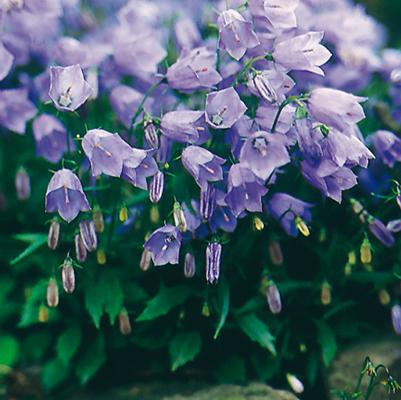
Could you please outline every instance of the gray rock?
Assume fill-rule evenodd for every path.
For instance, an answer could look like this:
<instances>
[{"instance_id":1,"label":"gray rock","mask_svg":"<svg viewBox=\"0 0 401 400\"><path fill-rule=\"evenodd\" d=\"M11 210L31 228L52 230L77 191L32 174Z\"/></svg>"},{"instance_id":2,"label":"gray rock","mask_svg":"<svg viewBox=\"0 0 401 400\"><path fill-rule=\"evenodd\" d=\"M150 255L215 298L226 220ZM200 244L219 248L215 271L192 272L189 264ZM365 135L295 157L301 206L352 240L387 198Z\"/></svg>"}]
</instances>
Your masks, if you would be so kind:
<instances>
[{"instance_id":1,"label":"gray rock","mask_svg":"<svg viewBox=\"0 0 401 400\"><path fill-rule=\"evenodd\" d=\"M364 360L368 356L375 365L382 364L389 368L391 375L399 382L401 382L401 340L396 338L391 337L387 338L370 339L352 346L341 351L334 361L328 376L328 385L330 389L345 390L353 390L357 382ZM373 392L369 400L382 400L388 398L386 388L382 385L378 385ZM365 393L369 379L366 377L361 387ZM400 392L389 399L400 399ZM331 399L338 399L336 396Z\"/></svg>"}]
</instances>

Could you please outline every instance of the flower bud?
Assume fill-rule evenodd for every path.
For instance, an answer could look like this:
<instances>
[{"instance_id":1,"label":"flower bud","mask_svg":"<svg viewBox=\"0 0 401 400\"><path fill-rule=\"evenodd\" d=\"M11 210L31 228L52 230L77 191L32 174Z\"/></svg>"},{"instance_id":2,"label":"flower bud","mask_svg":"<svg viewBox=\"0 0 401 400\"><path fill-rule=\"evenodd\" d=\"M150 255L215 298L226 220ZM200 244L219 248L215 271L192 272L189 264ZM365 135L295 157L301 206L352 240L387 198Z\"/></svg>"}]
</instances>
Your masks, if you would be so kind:
<instances>
[{"instance_id":1,"label":"flower bud","mask_svg":"<svg viewBox=\"0 0 401 400\"><path fill-rule=\"evenodd\" d=\"M146 120L143 125L144 131L144 136L146 141L150 148L154 149L158 149L159 147L159 138L157 133L157 129L153 122L150 120Z\"/></svg>"},{"instance_id":2,"label":"flower bud","mask_svg":"<svg viewBox=\"0 0 401 400\"><path fill-rule=\"evenodd\" d=\"M299 394L303 393L304 389L304 385L303 384L295 375L287 373L286 375L287 381L291 388L295 393Z\"/></svg>"},{"instance_id":3,"label":"flower bud","mask_svg":"<svg viewBox=\"0 0 401 400\"><path fill-rule=\"evenodd\" d=\"M130 321L128 313L126 309L124 309L126 308L122 309L119 315L119 328L122 335L127 336L131 334L132 330Z\"/></svg>"},{"instance_id":4,"label":"flower bud","mask_svg":"<svg viewBox=\"0 0 401 400\"><path fill-rule=\"evenodd\" d=\"M47 288L47 296L46 294L47 303L49 307L57 307L59 303L59 293L58 286L56 281L53 277L49 279L49 280Z\"/></svg>"},{"instance_id":5,"label":"flower bud","mask_svg":"<svg viewBox=\"0 0 401 400\"><path fill-rule=\"evenodd\" d=\"M151 206L150 211L150 220L153 224L157 224L160 220L160 215L159 211L158 206L154 204L154 205Z\"/></svg>"},{"instance_id":6,"label":"flower bud","mask_svg":"<svg viewBox=\"0 0 401 400\"><path fill-rule=\"evenodd\" d=\"M352 210L355 214L360 214L364 209L363 205L358 201L354 199L351 199L350 202L351 202Z\"/></svg>"},{"instance_id":7,"label":"flower bud","mask_svg":"<svg viewBox=\"0 0 401 400\"><path fill-rule=\"evenodd\" d=\"M350 251L348 254L348 262L351 266L355 265L357 260L356 259L356 255L355 251Z\"/></svg>"},{"instance_id":8,"label":"flower bud","mask_svg":"<svg viewBox=\"0 0 401 400\"><path fill-rule=\"evenodd\" d=\"M39 322L41 322L43 323L48 321L49 317L49 309L45 305L41 304L39 308L38 317Z\"/></svg>"},{"instance_id":9,"label":"flower bud","mask_svg":"<svg viewBox=\"0 0 401 400\"><path fill-rule=\"evenodd\" d=\"M195 256L191 253L186 253L185 257L184 266L184 276L187 278L191 278L195 275L196 269Z\"/></svg>"},{"instance_id":10,"label":"flower bud","mask_svg":"<svg viewBox=\"0 0 401 400\"><path fill-rule=\"evenodd\" d=\"M151 178L151 179L149 187L149 198L152 203L158 203L160 200L163 194L164 188L164 176L163 172L159 171Z\"/></svg>"},{"instance_id":11,"label":"flower bud","mask_svg":"<svg viewBox=\"0 0 401 400\"><path fill-rule=\"evenodd\" d=\"M104 231L104 221L103 214L99 206L95 206L93 212L93 220L96 232L101 233Z\"/></svg>"},{"instance_id":12,"label":"flower bud","mask_svg":"<svg viewBox=\"0 0 401 400\"><path fill-rule=\"evenodd\" d=\"M391 316L393 328L396 334L401 335L401 306L397 304L391 308Z\"/></svg>"},{"instance_id":13,"label":"flower bud","mask_svg":"<svg viewBox=\"0 0 401 400\"><path fill-rule=\"evenodd\" d=\"M216 194L215 189L212 185L207 185L206 189L201 189L200 202L200 213L202 217L205 221L209 220L212 216L214 212L216 203Z\"/></svg>"},{"instance_id":14,"label":"flower bud","mask_svg":"<svg viewBox=\"0 0 401 400\"><path fill-rule=\"evenodd\" d=\"M205 301L202 307L202 315L205 317L209 317L210 315L210 309L208 304L207 301Z\"/></svg>"},{"instance_id":15,"label":"flower bud","mask_svg":"<svg viewBox=\"0 0 401 400\"><path fill-rule=\"evenodd\" d=\"M382 305L387 305L390 303L391 299L389 292L385 289L381 289L379 292L378 297L379 295L379 300Z\"/></svg>"},{"instance_id":16,"label":"flower bud","mask_svg":"<svg viewBox=\"0 0 401 400\"><path fill-rule=\"evenodd\" d=\"M142 253L140 262L140 266L141 270L146 271L150 268L151 263L152 259L151 256L151 252L145 248Z\"/></svg>"},{"instance_id":17,"label":"flower bud","mask_svg":"<svg viewBox=\"0 0 401 400\"><path fill-rule=\"evenodd\" d=\"M310 235L310 231L304 220L300 217L298 215L295 219L295 224L297 229L303 236L307 237Z\"/></svg>"},{"instance_id":18,"label":"flower bud","mask_svg":"<svg viewBox=\"0 0 401 400\"><path fill-rule=\"evenodd\" d=\"M62 268L62 281L63 287L66 293L71 294L75 289L75 272L73 267L71 258L68 255L64 262Z\"/></svg>"},{"instance_id":19,"label":"flower bud","mask_svg":"<svg viewBox=\"0 0 401 400\"><path fill-rule=\"evenodd\" d=\"M323 283L321 287L321 303L324 305L329 305L331 302L332 297L331 294L331 287L327 281L323 282Z\"/></svg>"},{"instance_id":20,"label":"flower bud","mask_svg":"<svg viewBox=\"0 0 401 400\"><path fill-rule=\"evenodd\" d=\"M15 179L15 185L16 189L17 197L20 201L26 200L30 197L31 191L30 179L28 174L24 167L20 167L16 174Z\"/></svg>"},{"instance_id":21,"label":"flower bud","mask_svg":"<svg viewBox=\"0 0 401 400\"><path fill-rule=\"evenodd\" d=\"M263 221L258 217L255 217L253 220L253 224L256 231L261 231L263 230L265 226Z\"/></svg>"},{"instance_id":22,"label":"flower bud","mask_svg":"<svg viewBox=\"0 0 401 400\"><path fill-rule=\"evenodd\" d=\"M95 229L94 222L91 220L84 220L79 223L80 235L83 243L85 247L89 252L94 251L97 247L97 237Z\"/></svg>"},{"instance_id":23,"label":"flower bud","mask_svg":"<svg viewBox=\"0 0 401 400\"><path fill-rule=\"evenodd\" d=\"M220 243L212 242L207 245L206 251L206 281L212 284L217 282L219 278L220 272L221 255L222 247Z\"/></svg>"},{"instance_id":24,"label":"flower bud","mask_svg":"<svg viewBox=\"0 0 401 400\"><path fill-rule=\"evenodd\" d=\"M99 248L96 253L97 264L98 263L100 265L105 265L107 261L106 253L105 253L104 249L100 248Z\"/></svg>"},{"instance_id":25,"label":"flower bud","mask_svg":"<svg viewBox=\"0 0 401 400\"><path fill-rule=\"evenodd\" d=\"M365 238L362 243L361 247L360 248L360 259L363 264L369 264L373 261L372 260L371 246L368 238Z\"/></svg>"},{"instance_id":26,"label":"flower bud","mask_svg":"<svg viewBox=\"0 0 401 400\"><path fill-rule=\"evenodd\" d=\"M186 232L187 230L187 224L184 212L180 204L176 201L174 204L173 209L173 215L175 224L178 229L182 232Z\"/></svg>"},{"instance_id":27,"label":"flower bud","mask_svg":"<svg viewBox=\"0 0 401 400\"><path fill-rule=\"evenodd\" d=\"M128 210L126 206L122 206L119 212L119 218L120 222L125 222L127 221L129 217L128 216Z\"/></svg>"},{"instance_id":28,"label":"flower bud","mask_svg":"<svg viewBox=\"0 0 401 400\"><path fill-rule=\"evenodd\" d=\"M273 265L278 266L282 265L283 263L283 256L281 247L278 241L274 240L271 240L269 244L268 248L270 259Z\"/></svg>"},{"instance_id":29,"label":"flower bud","mask_svg":"<svg viewBox=\"0 0 401 400\"><path fill-rule=\"evenodd\" d=\"M48 247L54 251L57 247L59 242L60 228L60 224L57 219L53 219L50 225L48 235Z\"/></svg>"},{"instance_id":30,"label":"flower bud","mask_svg":"<svg viewBox=\"0 0 401 400\"><path fill-rule=\"evenodd\" d=\"M76 258L78 262L85 262L87 257L87 251L81 238L80 234L76 234L74 237L75 251Z\"/></svg>"},{"instance_id":31,"label":"flower bud","mask_svg":"<svg viewBox=\"0 0 401 400\"><path fill-rule=\"evenodd\" d=\"M274 282L270 281L267 286L266 289L266 296L270 311L274 314L278 314L281 312L282 308L281 298L280 293L277 287L274 283Z\"/></svg>"},{"instance_id":32,"label":"flower bud","mask_svg":"<svg viewBox=\"0 0 401 400\"><path fill-rule=\"evenodd\" d=\"M262 74L259 73L254 76L253 81L254 85L261 97L265 100L270 103L277 101L277 95L272 85L270 84L268 79Z\"/></svg>"}]
</instances>

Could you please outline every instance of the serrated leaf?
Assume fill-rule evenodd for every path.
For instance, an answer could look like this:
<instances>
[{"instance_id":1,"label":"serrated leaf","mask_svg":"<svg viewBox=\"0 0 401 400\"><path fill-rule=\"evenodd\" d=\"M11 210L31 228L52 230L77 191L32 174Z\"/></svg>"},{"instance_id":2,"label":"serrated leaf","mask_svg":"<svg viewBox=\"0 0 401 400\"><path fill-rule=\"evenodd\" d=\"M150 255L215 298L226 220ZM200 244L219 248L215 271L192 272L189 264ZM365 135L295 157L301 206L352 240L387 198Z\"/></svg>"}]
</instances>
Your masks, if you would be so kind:
<instances>
[{"instance_id":1,"label":"serrated leaf","mask_svg":"<svg viewBox=\"0 0 401 400\"><path fill-rule=\"evenodd\" d=\"M191 289L187 286L178 286L169 288L162 286L156 296L148 302L147 306L139 316L136 321L145 321L152 320L166 314L173 308L178 305L183 303L190 297L191 293Z\"/></svg>"},{"instance_id":2,"label":"serrated leaf","mask_svg":"<svg viewBox=\"0 0 401 400\"><path fill-rule=\"evenodd\" d=\"M217 339L218 336L225 323L229 311L230 297L230 290L229 285L225 282L221 282L221 284L219 290L218 302L219 310L219 318L218 322L214 336L214 339Z\"/></svg>"},{"instance_id":3,"label":"serrated leaf","mask_svg":"<svg viewBox=\"0 0 401 400\"><path fill-rule=\"evenodd\" d=\"M68 369L60 360L56 359L50 361L43 367L41 376L44 387L48 390L53 389L59 385L67 378L68 374Z\"/></svg>"},{"instance_id":4,"label":"serrated leaf","mask_svg":"<svg viewBox=\"0 0 401 400\"><path fill-rule=\"evenodd\" d=\"M17 360L19 356L19 344L16 339L12 336L8 335L3 335L5 336L0 336L0 365L5 365L9 367L13 366Z\"/></svg>"},{"instance_id":5,"label":"serrated leaf","mask_svg":"<svg viewBox=\"0 0 401 400\"><path fill-rule=\"evenodd\" d=\"M76 373L81 383L81 384L85 384L99 369L103 365L106 360L104 344L104 339L103 335L99 335L86 349L81 357L78 361L76 367Z\"/></svg>"},{"instance_id":6,"label":"serrated leaf","mask_svg":"<svg viewBox=\"0 0 401 400\"><path fill-rule=\"evenodd\" d=\"M69 328L60 335L57 341L56 348L57 355L60 360L66 365L67 365L76 352L81 342L82 335L81 331L79 327L75 325Z\"/></svg>"},{"instance_id":7,"label":"serrated leaf","mask_svg":"<svg viewBox=\"0 0 401 400\"><path fill-rule=\"evenodd\" d=\"M238 325L243 332L252 340L258 343L263 347L270 351L274 355L276 355L276 351L274 343L275 338L270 332L269 327L254 314L245 314L237 317L237 321Z\"/></svg>"},{"instance_id":8,"label":"serrated leaf","mask_svg":"<svg viewBox=\"0 0 401 400\"><path fill-rule=\"evenodd\" d=\"M12 266L16 264L24 259L33 253L47 242L47 235L43 234L37 234L33 242L23 251L20 254L10 261L10 265Z\"/></svg>"},{"instance_id":9,"label":"serrated leaf","mask_svg":"<svg viewBox=\"0 0 401 400\"><path fill-rule=\"evenodd\" d=\"M335 336L333 331L329 325L321 321L316 321L318 337L318 341L321 347L323 361L325 366L329 367L337 351L337 344Z\"/></svg>"},{"instance_id":10,"label":"serrated leaf","mask_svg":"<svg viewBox=\"0 0 401 400\"><path fill-rule=\"evenodd\" d=\"M201 338L199 332L192 332L190 333L181 333L176 335L171 341L169 345L169 351L171 362L171 370L174 371L181 366L194 359L200 351L201 347Z\"/></svg>"}]
</instances>

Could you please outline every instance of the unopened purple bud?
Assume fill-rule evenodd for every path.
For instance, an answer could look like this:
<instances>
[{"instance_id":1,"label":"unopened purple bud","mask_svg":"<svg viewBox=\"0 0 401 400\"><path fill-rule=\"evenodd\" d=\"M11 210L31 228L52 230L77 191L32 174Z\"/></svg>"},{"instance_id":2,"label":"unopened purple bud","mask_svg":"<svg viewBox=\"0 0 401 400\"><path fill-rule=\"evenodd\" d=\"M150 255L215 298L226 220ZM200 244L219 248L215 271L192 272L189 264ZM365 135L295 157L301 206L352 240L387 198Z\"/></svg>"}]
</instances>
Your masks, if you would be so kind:
<instances>
[{"instance_id":1,"label":"unopened purple bud","mask_svg":"<svg viewBox=\"0 0 401 400\"><path fill-rule=\"evenodd\" d=\"M211 218L214 212L216 203L216 192L214 187L208 184L207 184L206 188L202 188L201 190L200 201L200 212L203 219L207 221Z\"/></svg>"},{"instance_id":2,"label":"unopened purple bud","mask_svg":"<svg viewBox=\"0 0 401 400\"><path fill-rule=\"evenodd\" d=\"M75 250L76 258L78 262L85 262L87 257L87 251L81 238L80 234L76 234L74 238Z\"/></svg>"},{"instance_id":3,"label":"unopened purple bud","mask_svg":"<svg viewBox=\"0 0 401 400\"><path fill-rule=\"evenodd\" d=\"M56 281L53 277L48 281L47 292L46 297L48 306L53 308L58 306L59 302L59 293L58 286Z\"/></svg>"},{"instance_id":4,"label":"unopened purple bud","mask_svg":"<svg viewBox=\"0 0 401 400\"><path fill-rule=\"evenodd\" d=\"M401 335L401 306L397 304L391 308L391 317L394 330L398 335Z\"/></svg>"},{"instance_id":5,"label":"unopened purple bud","mask_svg":"<svg viewBox=\"0 0 401 400\"><path fill-rule=\"evenodd\" d=\"M73 267L71 258L68 255L64 262L62 268L62 282L65 292L71 294L75 289L75 272Z\"/></svg>"},{"instance_id":6,"label":"unopened purple bud","mask_svg":"<svg viewBox=\"0 0 401 400\"><path fill-rule=\"evenodd\" d=\"M266 290L266 296L270 311L274 314L277 314L281 312L282 308L281 298L280 293L276 285L272 282L270 282L267 287Z\"/></svg>"},{"instance_id":7,"label":"unopened purple bud","mask_svg":"<svg viewBox=\"0 0 401 400\"><path fill-rule=\"evenodd\" d=\"M253 82L257 90L261 97L262 98L269 102L275 102L277 99L277 95L274 89L267 79L261 74L255 74L257 75L253 78Z\"/></svg>"},{"instance_id":8,"label":"unopened purple bud","mask_svg":"<svg viewBox=\"0 0 401 400\"><path fill-rule=\"evenodd\" d=\"M279 242L275 240L272 240L269 244L268 248L271 261L275 266L279 266L283 264L283 256L281 247Z\"/></svg>"},{"instance_id":9,"label":"unopened purple bud","mask_svg":"<svg viewBox=\"0 0 401 400\"><path fill-rule=\"evenodd\" d=\"M90 252L96 250L97 246L97 236L96 234L94 222L91 220L84 220L79 223L80 235L83 243L86 249Z\"/></svg>"},{"instance_id":10,"label":"unopened purple bud","mask_svg":"<svg viewBox=\"0 0 401 400\"><path fill-rule=\"evenodd\" d=\"M220 272L221 254L222 248L221 244L216 242L211 242L213 243L209 243L206 249L206 279L209 283L213 284L217 282L219 278Z\"/></svg>"},{"instance_id":11,"label":"unopened purple bud","mask_svg":"<svg viewBox=\"0 0 401 400\"><path fill-rule=\"evenodd\" d=\"M396 233L401 232L401 219L396 219L398 220L393 220L388 222L386 226L389 231Z\"/></svg>"},{"instance_id":12,"label":"unopened purple bud","mask_svg":"<svg viewBox=\"0 0 401 400\"><path fill-rule=\"evenodd\" d=\"M157 152L156 157L158 163L163 164L167 163L170 159L171 158L172 146L172 141L164 135L161 135L160 140L160 145Z\"/></svg>"},{"instance_id":13,"label":"unopened purple bud","mask_svg":"<svg viewBox=\"0 0 401 400\"><path fill-rule=\"evenodd\" d=\"M15 181L16 191L18 199L22 201L26 200L30 197L31 191L30 179L28 174L24 167L20 167L16 174Z\"/></svg>"},{"instance_id":14,"label":"unopened purple bud","mask_svg":"<svg viewBox=\"0 0 401 400\"><path fill-rule=\"evenodd\" d=\"M151 252L147 249L145 248L142 253L140 263L140 267L143 271L147 271L150 267L152 259L151 256Z\"/></svg>"},{"instance_id":15,"label":"unopened purple bud","mask_svg":"<svg viewBox=\"0 0 401 400\"><path fill-rule=\"evenodd\" d=\"M186 253L185 257L184 266L184 276L187 278L192 278L195 274L196 270L196 266L195 257L192 253Z\"/></svg>"},{"instance_id":16,"label":"unopened purple bud","mask_svg":"<svg viewBox=\"0 0 401 400\"><path fill-rule=\"evenodd\" d=\"M149 187L149 197L151 202L154 203L158 203L160 200L163 194L164 188L164 176L163 172L159 171L151 178L151 179Z\"/></svg>"},{"instance_id":17,"label":"unopened purple bud","mask_svg":"<svg viewBox=\"0 0 401 400\"><path fill-rule=\"evenodd\" d=\"M152 121L147 120L144 124L144 136L147 143L150 147L150 148L157 149L159 148L159 139L156 127Z\"/></svg>"},{"instance_id":18,"label":"unopened purple bud","mask_svg":"<svg viewBox=\"0 0 401 400\"><path fill-rule=\"evenodd\" d=\"M398 205L400 209L401 207L401 195L398 195L396 198L397 205Z\"/></svg>"},{"instance_id":19,"label":"unopened purple bud","mask_svg":"<svg viewBox=\"0 0 401 400\"><path fill-rule=\"evenodd\" d=\"M120 333L125 336L128 336L131 332L132 330L130 321L128 313L126 309L122 309L119 315L119 325Z\"/></svg>"},{"instance_id":20,"label":"unopened purple bud","mask_svg":"<svg viewBox=\"0 0 401 400\"><path fill-rule=\"evenodd\" d=\"M57 247L59 242L60 228L60 224L57 219L53 219L50 225L48 235L48 247L54 251Z\"/></svg>"},{"instance_id":21,"label":"unopened purple bud","mask_svg":"<svg viewBox=\"0 0 401 400\"><path fill-rule=\"evenodd\" d=\"M379 219L373 218L369 223L368 227L370 231L381 243L387 247L391 247L395 244L395 239L392 233Z\"/></svg>"}]
</instances>

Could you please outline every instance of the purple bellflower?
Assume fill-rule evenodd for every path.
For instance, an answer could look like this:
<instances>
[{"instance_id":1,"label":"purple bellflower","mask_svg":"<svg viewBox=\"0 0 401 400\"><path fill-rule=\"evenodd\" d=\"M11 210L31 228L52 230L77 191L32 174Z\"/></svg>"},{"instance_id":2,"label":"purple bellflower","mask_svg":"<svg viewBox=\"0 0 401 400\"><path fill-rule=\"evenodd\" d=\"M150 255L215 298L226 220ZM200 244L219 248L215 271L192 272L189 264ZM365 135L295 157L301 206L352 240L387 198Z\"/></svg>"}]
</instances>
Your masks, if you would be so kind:
<instances>
[{"instance_id":1,"label":"purple bellflower","mask_svg":"<svg viewBox=\"0 0 401 400\"><path fill-rule=\"evenodd\" d=\"M383 222L376 218L373 218L372 220L368 222L368 227L370 231L384 246L388 247L392 247L395 243L395 239L392 232L383 224Z\"/></svg>"},{"instance_id":2,"label":"purple bellflower","mask_svg":"<svg viewBox=\"0 0 401 400\"><path fill-rule=\"evenodd\" d=\"M73 66L61 67L50 67L50 84L49 95L58 110L63 111L74 111L84 104L86 100L92 95L92 89L88 82L85 81L80 65L71 65Z\"/></svg>"},{"instance_id":3,"label":"purple bellflower","mask_svg":"<svg viewBox=\"0 0 401 400\"><path fill-rule=\"evenodd\" d=\"M181 234L177 227L170 225L166 225L153 232L146 242L144 246L146 250L150 251L153 263L157 266L168 264L178 264L180 247L181 247Z\"/></svg>"},{"instance_id":4,"label":"purple bellflower","mask_svg":"<svg viewBox=\"0 0 401 400\"><path fill-rule=\"evenodd\" d=\"M0 71L0 81L4 79L9 73L12 67L14 60L14 56L6 49L4 45L0 42L0 58L1 62Z\"/></svg>"},{"instance_id":5,"label":"purple bellflower","mask_svg":"<svg viewBox=\"0 0 401 400\"><path fill-rule=\"evenodd\" d=\"M49 182L46 193L46 203L45 207L47 212L54 212L58 211L60 217L69 223L76 218L80 211L87 211L91 209L78 177L70 170L63 168L55 173Z\"/></svg>"},{"instance_id":6,"label":"purple bellflower","mask_svg":"<svg viewBox=\"0 0 401 400\"><path fill-rule=\"evenodd\" d=\"M401 139L399 138L393 133L389 131L380 130L370 136L370 140L371 140L375 148L377 157L386 165L392 168L396 162L401 162Z\"/></svg>"}]
</instances>

